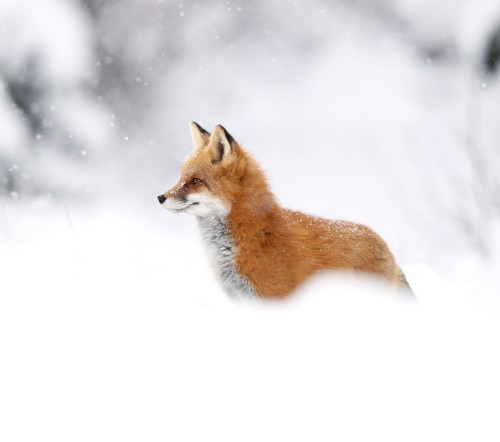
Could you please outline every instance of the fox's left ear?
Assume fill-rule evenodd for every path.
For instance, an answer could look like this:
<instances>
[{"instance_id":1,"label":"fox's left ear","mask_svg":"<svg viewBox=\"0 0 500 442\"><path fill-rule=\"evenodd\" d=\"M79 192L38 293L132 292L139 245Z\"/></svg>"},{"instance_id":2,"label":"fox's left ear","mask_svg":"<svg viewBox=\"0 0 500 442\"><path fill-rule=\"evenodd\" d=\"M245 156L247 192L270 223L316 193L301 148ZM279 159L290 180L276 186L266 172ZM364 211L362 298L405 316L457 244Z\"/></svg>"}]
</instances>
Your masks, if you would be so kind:
<instances>
[{"instance_id":1,"label":"fox's left ear","mask_svg":"<svg viewBox=\"0 0 500 442\"><path fill-rule=\"evenodd\" d=\"M215 164L228 160L232 159L236 149L237 144L233 138L226 130L222 125L218 125L214 130L210 140L209 146L212 151L212 163Z\"/></svg>"}]
</instances>

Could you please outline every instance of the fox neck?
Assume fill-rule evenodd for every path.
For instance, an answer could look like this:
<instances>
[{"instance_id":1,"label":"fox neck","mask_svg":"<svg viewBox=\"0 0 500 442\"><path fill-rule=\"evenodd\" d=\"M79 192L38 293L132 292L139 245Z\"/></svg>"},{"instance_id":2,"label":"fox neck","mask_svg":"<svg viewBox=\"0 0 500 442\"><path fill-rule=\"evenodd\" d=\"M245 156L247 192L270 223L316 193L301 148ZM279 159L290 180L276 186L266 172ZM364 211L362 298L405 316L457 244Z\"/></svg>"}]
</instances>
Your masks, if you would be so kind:
<instances>
[{"instance_id":1,"label":"fox neck","mask_svg":"<svg viewBox=\"0 0 500 442\"><path fill-rule=\"evenodd\" d=\"M235 239L239 241L240 236L246 236L255 234L260 231L267 225L272 223L273 217L279 210L279 206L274 195L269 188L264 174L254 162L250 160L241 181L240 191L232 205L231 209L227 217L230 228Z\"/></svg>"},{"instance_id":2,"label":"fox neck","mask_svg":"<svg viewBox=\"0 0 500 442\"><path fill-rule=\"evenodd\" d=\"M241 273L237 263L237 256L241 248L245 249L245 242L252 239L261 231L270 225L279 208L274 196L268 186L264 175L253 160L247 157L246 167L240 181L239 191L235 197L229 212L225 214L215 213L199 219L204 240L208 247L211 257L214 262L220 280L225 291L232 296L247 298L255 298L257 294L253 286L246 276Z\"/></svg>"},{"instance_id":3,"label":"fox neck","mask_svg":"<svg viewBox=\"0 0 500 442\"><path fill-rule=\"evenodd\" d=\"M208 248L210 256L215 265L218 276L223 288L230 296L246 298L255 298L255 292L248 279L241 275L236 265L236 258L237 250L231 230L229 226L227 216L223 215L214 214L202 218L198 218L202 232L203 238Z\"/></svg>"}]
</instances>

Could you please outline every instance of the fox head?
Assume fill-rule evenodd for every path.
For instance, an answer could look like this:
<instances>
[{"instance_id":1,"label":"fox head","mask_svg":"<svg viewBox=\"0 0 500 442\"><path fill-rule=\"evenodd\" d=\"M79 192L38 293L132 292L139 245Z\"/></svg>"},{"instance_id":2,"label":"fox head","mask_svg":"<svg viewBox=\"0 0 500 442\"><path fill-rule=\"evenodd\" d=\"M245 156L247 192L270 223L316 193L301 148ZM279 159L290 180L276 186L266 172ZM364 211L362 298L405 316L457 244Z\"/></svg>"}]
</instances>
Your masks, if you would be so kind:
<instances>
[{"instance_id":1,"label":"fox head","mask_svg":"<svg viewBox=\"0 0 500 442\"><path fill-rule=\"evenodd\" d=\"M233 204L237 199L241 190L243 178L248 162L248 157L228 132L220 125L216 126L212 134L209 133L196 123L192 121L190 125L194 148L192 154L186 158L182 166L180 180L171 189L157 197L161 205L172 212L183 212L193 214L199 217L204 217L212 215L224 216L229 213Z\"/></svg>"}]
</instances>

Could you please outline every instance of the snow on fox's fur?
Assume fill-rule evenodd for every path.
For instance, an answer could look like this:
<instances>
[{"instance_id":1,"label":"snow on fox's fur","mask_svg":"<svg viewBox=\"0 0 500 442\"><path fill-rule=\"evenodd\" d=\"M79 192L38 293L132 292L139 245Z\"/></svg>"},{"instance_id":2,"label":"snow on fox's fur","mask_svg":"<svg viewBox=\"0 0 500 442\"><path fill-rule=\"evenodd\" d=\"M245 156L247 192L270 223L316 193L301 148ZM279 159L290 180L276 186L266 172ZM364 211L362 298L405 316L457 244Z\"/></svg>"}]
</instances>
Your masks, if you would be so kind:
<instances>
[{"instance_id":1,"label":"snow on fox's fur","mask_svg":"<svg viewBox=\"0 0 500 442\"><path fill-rule=\"evenodd\" d=\"M230 295L250 297L282 297L287 295L312 274L318 271L328 269L363 272L379 276L396 286L409 289L407 282L385 242L374 232L366 226L345 221L330 221L283 208L277 202L266 181L264 174L255 161L231 136L222 126L216 126L212 135L192 121L191 129L195 150L185 161L182 167L180 180L174 187L158 197L161 204L168 210L196 215L223 287Z\"/></svg>"}]
</instances>

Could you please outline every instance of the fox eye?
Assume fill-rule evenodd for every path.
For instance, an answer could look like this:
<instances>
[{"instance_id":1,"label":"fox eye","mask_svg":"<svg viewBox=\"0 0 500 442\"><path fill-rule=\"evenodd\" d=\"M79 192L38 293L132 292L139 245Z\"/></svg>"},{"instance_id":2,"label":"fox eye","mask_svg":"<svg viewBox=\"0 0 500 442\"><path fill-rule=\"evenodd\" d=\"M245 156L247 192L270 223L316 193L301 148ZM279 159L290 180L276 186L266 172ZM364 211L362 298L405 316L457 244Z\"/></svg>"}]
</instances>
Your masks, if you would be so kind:
<instances>
[{"instance_id":1,"label":"fox eye","mask_svg":"<svg viewBox=\"0 0 500 442\"><path fill-rule=\"evenodd\" d=\"M198 178L193 178L189 183L189 184L194 185L198 184L202 181Z\"/></svg>"}]
</instances>

